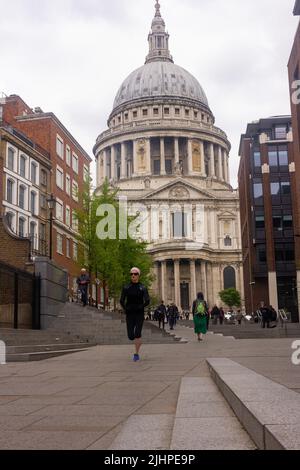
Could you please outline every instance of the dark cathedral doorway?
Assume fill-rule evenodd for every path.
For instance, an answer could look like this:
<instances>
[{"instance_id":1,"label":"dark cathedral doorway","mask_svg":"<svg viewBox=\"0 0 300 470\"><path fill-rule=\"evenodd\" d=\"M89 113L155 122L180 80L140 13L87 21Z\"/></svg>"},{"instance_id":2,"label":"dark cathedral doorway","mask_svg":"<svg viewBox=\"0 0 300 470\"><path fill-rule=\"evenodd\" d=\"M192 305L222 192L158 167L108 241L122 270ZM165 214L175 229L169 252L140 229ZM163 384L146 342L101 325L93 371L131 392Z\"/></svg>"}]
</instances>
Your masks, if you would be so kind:
<instances>
[{"instance_id":1,"label":"dark cathedral doorway","mask_svg":"<svg viewBox=\"0 0 300 470\"><path fill-rule=\"evenodd\" d=\"M182 310L189 310L190 307L189 302L189 284L185 282L184 282L180 284L181 298L181 306Z\"/></svg>"}]
</instances>

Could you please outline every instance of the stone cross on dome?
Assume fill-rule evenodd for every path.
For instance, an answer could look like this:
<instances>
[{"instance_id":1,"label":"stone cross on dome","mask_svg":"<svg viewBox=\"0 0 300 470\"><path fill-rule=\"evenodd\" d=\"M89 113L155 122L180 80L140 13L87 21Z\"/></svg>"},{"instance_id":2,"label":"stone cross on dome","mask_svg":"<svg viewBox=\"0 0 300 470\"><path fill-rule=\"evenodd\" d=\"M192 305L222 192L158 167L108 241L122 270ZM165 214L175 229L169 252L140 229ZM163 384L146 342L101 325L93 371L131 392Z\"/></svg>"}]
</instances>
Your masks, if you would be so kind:
<instances>
[{"instance_id":1,"label":"stone cross on dome","mask_svg":"<svg viewBox=\"0 0 300 470\"><path fill-rule=\"evenodd\" d=\"M156 6L155 4L156 12L155 16L157 17L161 17L160 8L159 0L156 0Z\"/></svg>"}]
</instances>

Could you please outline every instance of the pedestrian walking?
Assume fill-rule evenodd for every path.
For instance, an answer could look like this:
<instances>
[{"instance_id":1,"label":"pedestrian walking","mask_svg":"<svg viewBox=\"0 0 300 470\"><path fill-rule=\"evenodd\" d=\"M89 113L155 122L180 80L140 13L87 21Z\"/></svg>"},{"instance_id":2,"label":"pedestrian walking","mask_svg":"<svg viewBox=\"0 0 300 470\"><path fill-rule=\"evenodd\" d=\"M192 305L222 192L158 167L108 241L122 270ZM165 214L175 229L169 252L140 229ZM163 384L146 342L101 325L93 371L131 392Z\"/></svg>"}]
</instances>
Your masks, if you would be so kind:
<instances>
[{"instance_id":1,"label":"pedestrian walking","mask_svg":"<svg viewBox=\"0 0 300 470\"><path fill-rule=\"evenodd\" d=\"M169 322L170 330L174 330L174 325L176 325L176 321L179 314L177 306L173 303L172 303L169 308L168 313L168 318Z\"/></svg>"},{"instance_id":2,"label":"pedestrian walking","mask_svg":"<svg viewBox=\"0 0 300 470\"><path fill-rule=\"evenodd\" d=\"M241 310L239 308L237 311L237 315L236 317L239 325L241 325L242 320L243 318L243 314Z\"/></svg>"},{"instance_id":3,"label":"pedestrian walking","mask_svg":"<svg viewBox=\"0 0 300 470\"><path fill-rule=\"evenodd\" d=\"M224 308L223 310L222 306L219 310L220 313L219 317L220 325L223 325L225 316Z\"/></svg>"},{"instance_id":4,"label":"pedestrian walking","mask_svg":"<svg viewBox=\"0 0 300 470\"><path fill-rule=\"evenodd\" d=\"M217 325L218 321L220 318L220 309L216 306L218 305L214 305L214 306L211 312L211 316L213 320L213 324L216 325Z\"/></svg>"},{"instance_id":5,"label":"pedestrian walking","mask_svg":"<svg viewBox=\"0 0 300 470\"><path fill-rule=\"evenodd\" d=\"M264 301L261 301L259 310L261 314L262 318L262 328L265 328L267 323L267 328L270 328L271 315L270 311L265 305Z\"/></svg>"},{"instance_id":6,"label":"pedestrian walking","mask_svg":"<svg viewBox=\"0 0 300 470\"><path fill-rule=\"evenodd\" d=\"M135 353L133 357L134 363L140 360L139 354L142 343L142 331L144 320L144 310L150 303L150 299L147 288L142 284L140 282L140 277L141 273L139 268L133 267L130 272L131 278L131 283L123 288L121 296L120 303L126 314L127 331L129 340L135 342Z\"/></svg>"},{"instance_id":7,"label":"pedestrian walking","mask_svg":"<svg viewBox=\"0 0 300 470\"><path fill-rule=\"evenodd\" d=\"M203 341L203 335L206 335L207 331L207 325L208 307L206 302L204 299L203 293L198 293L197 298L193 303L192 313L193 313L195 332L198 337L198 341Z\"/></svg>"},{"instance_id":8,"label":"pedestrian walking","mask_svg":"<svg viewBox=\"0 0 300 470\"><path fill-rule=\"evenodd\" d=\"M90 281L90 279L87 273L86 269L83 268L81 271L81 275L77 278L77 282L78 288L81 294L81 300L84 308L85 306L86 308L88 297L88 288Z\"/></svg>"},{"instance_id":9,"label":"pedestrian walking","mask_svg":"<svg viewBox=\"0 0 300 470\"><path fill-rule=\"evenodd\" d=\"M162 324L163 331L165 328L165 320L167 311L165 305L164 306L164 301L161 301L161 303L158 308L158 316L159 328L160 330Z\"/></svg>"}]
</instances>

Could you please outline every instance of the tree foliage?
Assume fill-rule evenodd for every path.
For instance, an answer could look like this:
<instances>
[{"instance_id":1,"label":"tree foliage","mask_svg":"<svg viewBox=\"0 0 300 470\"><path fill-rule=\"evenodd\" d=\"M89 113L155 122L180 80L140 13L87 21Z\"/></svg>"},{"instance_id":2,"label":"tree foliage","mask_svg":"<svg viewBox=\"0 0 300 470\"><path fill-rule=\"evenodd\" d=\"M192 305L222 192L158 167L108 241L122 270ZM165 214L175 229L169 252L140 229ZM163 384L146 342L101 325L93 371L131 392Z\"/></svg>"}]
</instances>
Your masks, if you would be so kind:
<instances>
[{"instance_id":1,"label":"tree foliage","mask_svg":"<svg viewBox=\"0 0 300 470\"><path fill-rule=\"evenodd\" d=\"M239 307L241 306L241 296L239 292L234 288L230 288L220 292L219 295L223 303L230 307L230 308L234 306Z\"/></svg>"}]
</instances>

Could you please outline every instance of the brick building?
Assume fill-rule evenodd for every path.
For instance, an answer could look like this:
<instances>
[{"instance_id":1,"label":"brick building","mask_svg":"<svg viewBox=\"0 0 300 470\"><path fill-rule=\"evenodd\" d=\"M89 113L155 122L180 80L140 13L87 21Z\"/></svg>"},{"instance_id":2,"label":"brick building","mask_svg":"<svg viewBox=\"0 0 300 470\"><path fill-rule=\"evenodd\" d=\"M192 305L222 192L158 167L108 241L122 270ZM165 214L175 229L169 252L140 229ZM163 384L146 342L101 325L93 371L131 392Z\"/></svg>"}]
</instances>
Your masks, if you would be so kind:
<instances>
[{"instance_id":1,"label":"brick building","mask_svg":"<svg viewBox=\"0 0 300 470\"><path fill-rule=\"evenodd\" d=\"M292 194L295 190L293 138L290 116L279 116L261 120L248 124L246 132L241 138L240 151L239 184L243 256L245 299L247 312L255 311L262 300L271 305L277 310L285 307L291 312L294 321L298 321L297 280L295 257L295 242L294 211Z\"/></svg>"},{"instance_id":2,"label":"brick building","mask_svg":"<svg viewBox=\"0 0 300 470\"><path fill-rule=\"evenodd\" d=\"M291 102L292 124L293 130L294 152L294 171L291 175L294 187L293 191L294 211L293 216L296 236L295 237L295 254L297 274L297 281L298 303L300 306L300 187L299 183L300 177L300 95L299 91L300 87L300 22L297 29L297 30L288 65ZM295 1L294 15L300 15L300 0Z\"/></svg>"},{"instance_id":3,"label":"brick building","mask_svg":"<svg viewBox=\"0 0 300 470\"><path fill-rule=\"evenodd\" d=\"M71 290L75 286L79 268L78 263L78 244L76 238L77 223L74 211L80 207L78 196L83 189L84 180L89 174L91 159L76 140L53 113L45 113L39 108L31 109L18 95L12 95L1 100L0 107L0 114L4 123L9 125L47 153L52 166L50 181L49 192L54 194L56 201L56 208L53 229L53 259L60 266L68 270L69 274L69 286ZM8 189L4 187L4 194Z\"/></svg>"}]
</instances>

